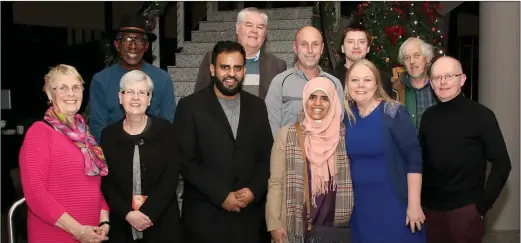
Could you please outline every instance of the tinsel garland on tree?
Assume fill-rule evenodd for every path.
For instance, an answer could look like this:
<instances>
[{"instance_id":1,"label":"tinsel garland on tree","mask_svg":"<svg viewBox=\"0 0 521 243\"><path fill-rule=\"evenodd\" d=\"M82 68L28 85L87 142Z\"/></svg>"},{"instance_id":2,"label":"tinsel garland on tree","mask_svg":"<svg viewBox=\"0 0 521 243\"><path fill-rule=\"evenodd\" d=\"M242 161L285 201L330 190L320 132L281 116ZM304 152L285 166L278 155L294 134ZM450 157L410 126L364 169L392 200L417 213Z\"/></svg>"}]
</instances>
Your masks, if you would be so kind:
<instances>
[{"instance_id":1,"label":"tinsel garland on tree","mask_svg":"<svg viewBox=\"0 0 521 243\"><path fill-rule=\"evenodd\" d=\"M375 63L380 69L388 71L392 68L400 65L398 58L398 50L402 43L409 37L418 37L434 46L435 58L445 54L444 37L438 27L438 22L437 18L440 16L438 12L440 8L439 2L413 2L391 1L385 1L383 2L363 2L358 5L358 11L356 15L361 23L368 29L371 34L372 45L368 59Z\"/></svg>"},{"instance_id":2,"label":"tinsel garland on tree","mask_svg":"<svg viewBox=\"0 0 521 243\"><path fill-rule=\"evenodd\" d=\"M336 20L336 18L340 18L340 16L336 16L335 11L335 2L329 1L324 1L322 2L316 2L313 7L312 26L318 29L322 34L325 37L324 42L324 50L320 60L319 65L324 69L328 69L332 68L333 63L337 63L341 58L339 50L340 50L340 45L342 41L342 26L338 32L333 29L333 24Z\"/></svg>"}]
</instances>

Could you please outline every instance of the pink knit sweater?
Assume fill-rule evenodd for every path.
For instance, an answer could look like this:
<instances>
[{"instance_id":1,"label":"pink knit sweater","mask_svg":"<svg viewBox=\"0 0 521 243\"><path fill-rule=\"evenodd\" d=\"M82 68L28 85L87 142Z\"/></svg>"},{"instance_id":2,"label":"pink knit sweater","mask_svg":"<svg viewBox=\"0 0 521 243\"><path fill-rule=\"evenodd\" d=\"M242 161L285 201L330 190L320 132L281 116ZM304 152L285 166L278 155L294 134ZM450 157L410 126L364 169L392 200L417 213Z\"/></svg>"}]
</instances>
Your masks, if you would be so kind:
<instances>
[{"instance_id":1,"label":"pink knit sweater","mask_svg":"<svg viewBox=\"0 0 521 243\"><path fill-rule=\"evenodd\" d=\"M29 209L27 222L29 243L36 243L58 242L62 243L77 242L73 236L54 225L65 211L82 225L90 225L97 226L99 222L101 209L109 210L100 189L101 176L86 176L84 169L84 159L78 147L73 144L69 138L40 121L33 124L27 131L19 156L21 179L25 198Z\"/></svg>"}]
</instances>

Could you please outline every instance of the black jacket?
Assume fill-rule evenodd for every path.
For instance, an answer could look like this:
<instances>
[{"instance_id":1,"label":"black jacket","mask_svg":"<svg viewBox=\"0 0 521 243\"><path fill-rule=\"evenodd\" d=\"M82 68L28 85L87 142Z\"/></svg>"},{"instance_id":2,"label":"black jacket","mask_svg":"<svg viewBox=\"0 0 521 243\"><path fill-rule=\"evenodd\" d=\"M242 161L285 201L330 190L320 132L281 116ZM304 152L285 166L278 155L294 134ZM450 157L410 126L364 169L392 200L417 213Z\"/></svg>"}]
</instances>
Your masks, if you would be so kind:
<instances>
[{"instance_id":1,"label":"black jacket","mask_svg":"<svg viewBox=\"0 0 521 243\"><path fill-rule=\"evenodd\" d=\"M176 195L180 162L176 137L176 133L172 124L161 118L151 117L151 125L141 137L139 148L141 167L142 194L148 197L139 210L149 217L154 225L144 231L144 242L157 243L172 243L181 242L181 232L179 226L179 208ZM123 120L108 126L102 131L101 140L101 146L106 157L109 170L109 174L102 179L102 190L105 198L110 208L110 216L111 228L108 236L110 242L121 243L132 242L131 226L125 219L126 215L132 210L132 197L133 159L135 143L123 129Z\"/></svg>"},{"instance_id":2,"label":"black jacket","mask_svg":"<svg viewBox=\"0 0 521 243\"><path fill-rule=\"evenodd\" d=\"M259 243L266 233L265 213L265 204L269 175L270 154L273 141L266 108L265 102L261 99L244 91L240 92L240 114L236 140L234 137L227 118L217 98L212 85L206 88L180 100L177 107L174 122L179 139L181 159L181 174L184 180L184 187L182 217L182 223L186 243ZM243 188L249 188L256 199L240 212L229 212L221 207L230 192L236 191Z\"/></svg>"}]
</instances>

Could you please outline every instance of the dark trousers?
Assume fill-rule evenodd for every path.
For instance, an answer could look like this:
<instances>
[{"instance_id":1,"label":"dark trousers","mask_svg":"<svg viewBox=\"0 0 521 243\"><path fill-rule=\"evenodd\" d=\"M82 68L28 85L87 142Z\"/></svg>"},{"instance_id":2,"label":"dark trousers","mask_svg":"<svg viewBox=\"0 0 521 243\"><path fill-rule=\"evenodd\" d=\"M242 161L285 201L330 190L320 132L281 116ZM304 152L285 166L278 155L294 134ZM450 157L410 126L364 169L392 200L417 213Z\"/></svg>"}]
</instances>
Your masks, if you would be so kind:
<instances>
[{"instance_id":1,"label":"dark trousers","mask_svg":"<svg viewBox=\"0 0 521 243\"><path fill-rule=\"evenodd\" d=\"M445 212L429 210L425 207L424 211L426 218L425 224L426 224L427 243L481 243L484 236L484 230L485 224L484 220L475 208L475 204L471 204L454 210Z\"/></svg>"}]
</instances>

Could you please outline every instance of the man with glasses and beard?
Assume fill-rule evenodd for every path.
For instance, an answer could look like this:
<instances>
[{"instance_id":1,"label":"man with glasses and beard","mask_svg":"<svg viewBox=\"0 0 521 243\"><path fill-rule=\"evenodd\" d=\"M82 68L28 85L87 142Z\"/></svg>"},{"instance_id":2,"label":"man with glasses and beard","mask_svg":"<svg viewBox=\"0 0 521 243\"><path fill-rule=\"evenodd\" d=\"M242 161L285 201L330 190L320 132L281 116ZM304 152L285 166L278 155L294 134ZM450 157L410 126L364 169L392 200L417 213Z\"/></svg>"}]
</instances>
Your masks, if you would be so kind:
<instances>
[{"instance_id":1,"label":"man with glasses and beard","mask_svg":"<svg viewBox=\"0 0 521 243\"><path fill-rule=\"evenodd\" d=\"M181 174L184 179L184 189L182 211L182 222L187 243L236 243L256 243L268 241L264 217L264 211L269 174L269 164L271 148L273 142L265 103L262 99L242 90L246 70L245 65L246 54L243 46L235 42L225 41L216 43L212 53L212 61L209 67L213 84L180 100L174 120L174 124L179 131L178 135L181 158Z\"/></svg>"}]
</instances>

